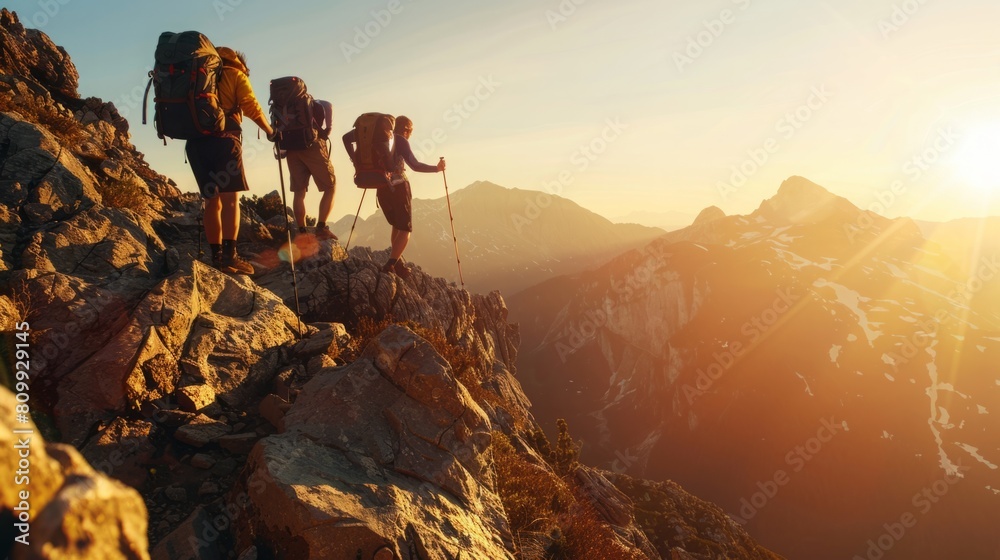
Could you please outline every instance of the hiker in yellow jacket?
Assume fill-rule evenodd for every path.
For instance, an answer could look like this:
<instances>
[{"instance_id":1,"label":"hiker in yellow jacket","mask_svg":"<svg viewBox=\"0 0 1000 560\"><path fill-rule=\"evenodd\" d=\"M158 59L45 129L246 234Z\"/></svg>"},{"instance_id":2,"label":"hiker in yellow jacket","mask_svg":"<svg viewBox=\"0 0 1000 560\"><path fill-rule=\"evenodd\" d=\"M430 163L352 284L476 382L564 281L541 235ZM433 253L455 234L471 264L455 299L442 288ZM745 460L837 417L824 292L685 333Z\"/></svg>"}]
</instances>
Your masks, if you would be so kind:
<instances>
[{"instance_id":1,"label":"hiker in yellow jacket","mask_svg":"<svg viewBox=\"0 0 1000 560\"><path fill-rule=\"evenodd\" d=\"M236 253L236 244L240 223L239 193L249 190L243 166L242 151L242 120L244 115L254 122L271 138L273 131L254 93L249 80L249 72L244 55L227 47L218 47L217 51L223 61L222 74L218 84L219 105L226 114L225 131L217 135L187 141L186 152L202 194L206 198L204 219L206 235L211 248L213 265L220 270L229 273L253 274L254 270L251 264Z\"/></svg>"}]
</instances>

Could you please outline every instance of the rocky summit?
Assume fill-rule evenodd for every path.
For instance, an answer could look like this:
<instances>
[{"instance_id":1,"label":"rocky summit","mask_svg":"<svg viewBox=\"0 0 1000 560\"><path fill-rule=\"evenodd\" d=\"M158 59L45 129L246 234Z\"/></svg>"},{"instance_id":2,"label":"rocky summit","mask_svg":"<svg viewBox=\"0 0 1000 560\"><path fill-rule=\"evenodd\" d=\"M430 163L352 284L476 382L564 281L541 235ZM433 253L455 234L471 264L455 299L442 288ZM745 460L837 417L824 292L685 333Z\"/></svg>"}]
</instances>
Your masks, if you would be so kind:
<instances>
[{"instance_id":1,"label":"rocky summit","mask_svg":"<svg viewBox=\"0 0 1000 560\"><path fill-rule=\"evenodd\" d=\"M149 167L129 139L129 124L109 102L79 96L77 72L64 49L5 9L0 12L0 303L4 386L0 391L0 462L6 482L0 488L0 554L16 559L442 559L654 559L775 558L718 508L667 482L644 481L581 465L572 427L560 422L557 440L546 437L515 374L520 335L499 292L477 296L419 270L406 280L378 272L385 255L361 246L348 254L334 242L319 242L298 262L295 297L290 268L279 257L278 229L247 207L240 248L261 271L255 278L228 276L203 263L198 200ZM9 366L30 354L27 372Z\"/></svg>"}]
</instances>

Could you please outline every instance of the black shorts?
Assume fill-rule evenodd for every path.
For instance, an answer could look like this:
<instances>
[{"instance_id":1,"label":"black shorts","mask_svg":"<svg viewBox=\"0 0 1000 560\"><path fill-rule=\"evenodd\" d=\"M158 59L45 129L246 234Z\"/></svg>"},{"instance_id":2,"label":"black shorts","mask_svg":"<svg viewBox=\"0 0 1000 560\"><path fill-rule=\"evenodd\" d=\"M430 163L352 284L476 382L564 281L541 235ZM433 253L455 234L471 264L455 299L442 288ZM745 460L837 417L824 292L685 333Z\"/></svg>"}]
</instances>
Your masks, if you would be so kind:
<instances>
[{"instance_id":1,"label":"black shorts","mask_svg":"<svg viewBox=\"0 0 1000 560\"><path fill-rule=\"evenodd\" d=\"M395 185L380 187L376 190L378 201L387 220L395 229L412 232L412 209L411 202L412 198L409 181Z\"/></svg>"},{"instance_id":2,"label":"black shorts","mask_svg":"<svg viewBox=\"0 0 1000 560\"><path fill-rule=\"evenodd\" d=\"M202 138L188 140L186 144L186 153L203 198L213 198L220 193L248 191L249 189L243 166L241 141L237 136L209 136Z\"/></svg>"}]
</instances>

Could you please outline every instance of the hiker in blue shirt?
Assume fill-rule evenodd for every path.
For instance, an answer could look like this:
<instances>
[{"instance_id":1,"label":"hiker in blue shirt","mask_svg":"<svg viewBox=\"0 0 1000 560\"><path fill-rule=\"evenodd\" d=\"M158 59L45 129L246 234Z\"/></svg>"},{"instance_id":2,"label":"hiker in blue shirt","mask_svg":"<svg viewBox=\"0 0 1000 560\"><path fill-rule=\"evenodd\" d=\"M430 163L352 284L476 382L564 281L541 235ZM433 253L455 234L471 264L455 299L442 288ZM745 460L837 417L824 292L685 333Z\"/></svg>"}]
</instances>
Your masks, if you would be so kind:
<instances>
[{"instance_id":1,"label":"hiker in blue shirt","mask_svg":"<svg viewBox=\"0 0 1000 560\"><path fill-rule=\"evenodd\" d=\"M404 265L401 257L407 245L412 229L412 197L410 185L405 172L407 164L415 172L434 173L445 170L445 162L442 158L437 165L430 165L419 162L413 153L408 140L413 132L413 121L407 117L401 116L395 119L393 146L389 168L390 181L388 185L377 187L378 201L387 220L392 227L390 257L381 270L386 273L394 273L404 279L408 278L410 274L409 269ZM358 140L356 131L352 130L343 136L344 145L353 162L357 156L353 146Z\"/></svg>"},{"instance_id":2,"label":"hiker in blue shirt","mask_svg":"<svg viewBox=\"0 0 1000 560\"><path fill-rule=\"evenodd\" d=\"M381 271L392 272L405 279L410 274L402 260L402 254L406 247L412 230L412 197L410 185L404 168L407 164L414 172L435 173L445 170L445 162L442 158L437 165L430 165L419 162L414 155L408 140L413 132L413 121L405 116L400 116L395 120L394 133L393 164L391 170L390 186L377 189L377 194L379 202L388 221L393 227L391 238L391 255Z\"/></svg>"}]
</instances>

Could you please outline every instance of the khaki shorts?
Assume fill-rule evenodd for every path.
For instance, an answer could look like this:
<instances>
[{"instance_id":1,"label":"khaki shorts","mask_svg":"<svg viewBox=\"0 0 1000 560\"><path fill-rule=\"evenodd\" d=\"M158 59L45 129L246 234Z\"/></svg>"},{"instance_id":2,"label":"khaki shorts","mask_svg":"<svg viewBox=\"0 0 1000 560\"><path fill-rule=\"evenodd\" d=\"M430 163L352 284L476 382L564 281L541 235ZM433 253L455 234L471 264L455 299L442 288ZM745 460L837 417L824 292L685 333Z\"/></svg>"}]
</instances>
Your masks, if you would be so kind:
<instances>
[{"instance_id":1,"label":"khaki shorts","mask_svg":"<svg viewBox=\"0 0 1000 560\"><path fill-rule=\"evenodd\" d=\"M409 182L405 181L399 184L377 188L377 199L384 215L391 226L398 230L412 232L412 196Z\"/></svg>"},{"instance_id":2,"label":"khaki shorts","mask_svg":"<svg viewBox=\"0 0 1000 560\"><path fill-rule=\"evenodd\" d=\"M294 192L307 191L311 176L315 181L319 192L327 192L335 189L336 183L335 172L329 157L326 142L318 140L310 147L304 150L289 150L286 154L290 178L290 190Z\"/></svg>"}]
</instances>

